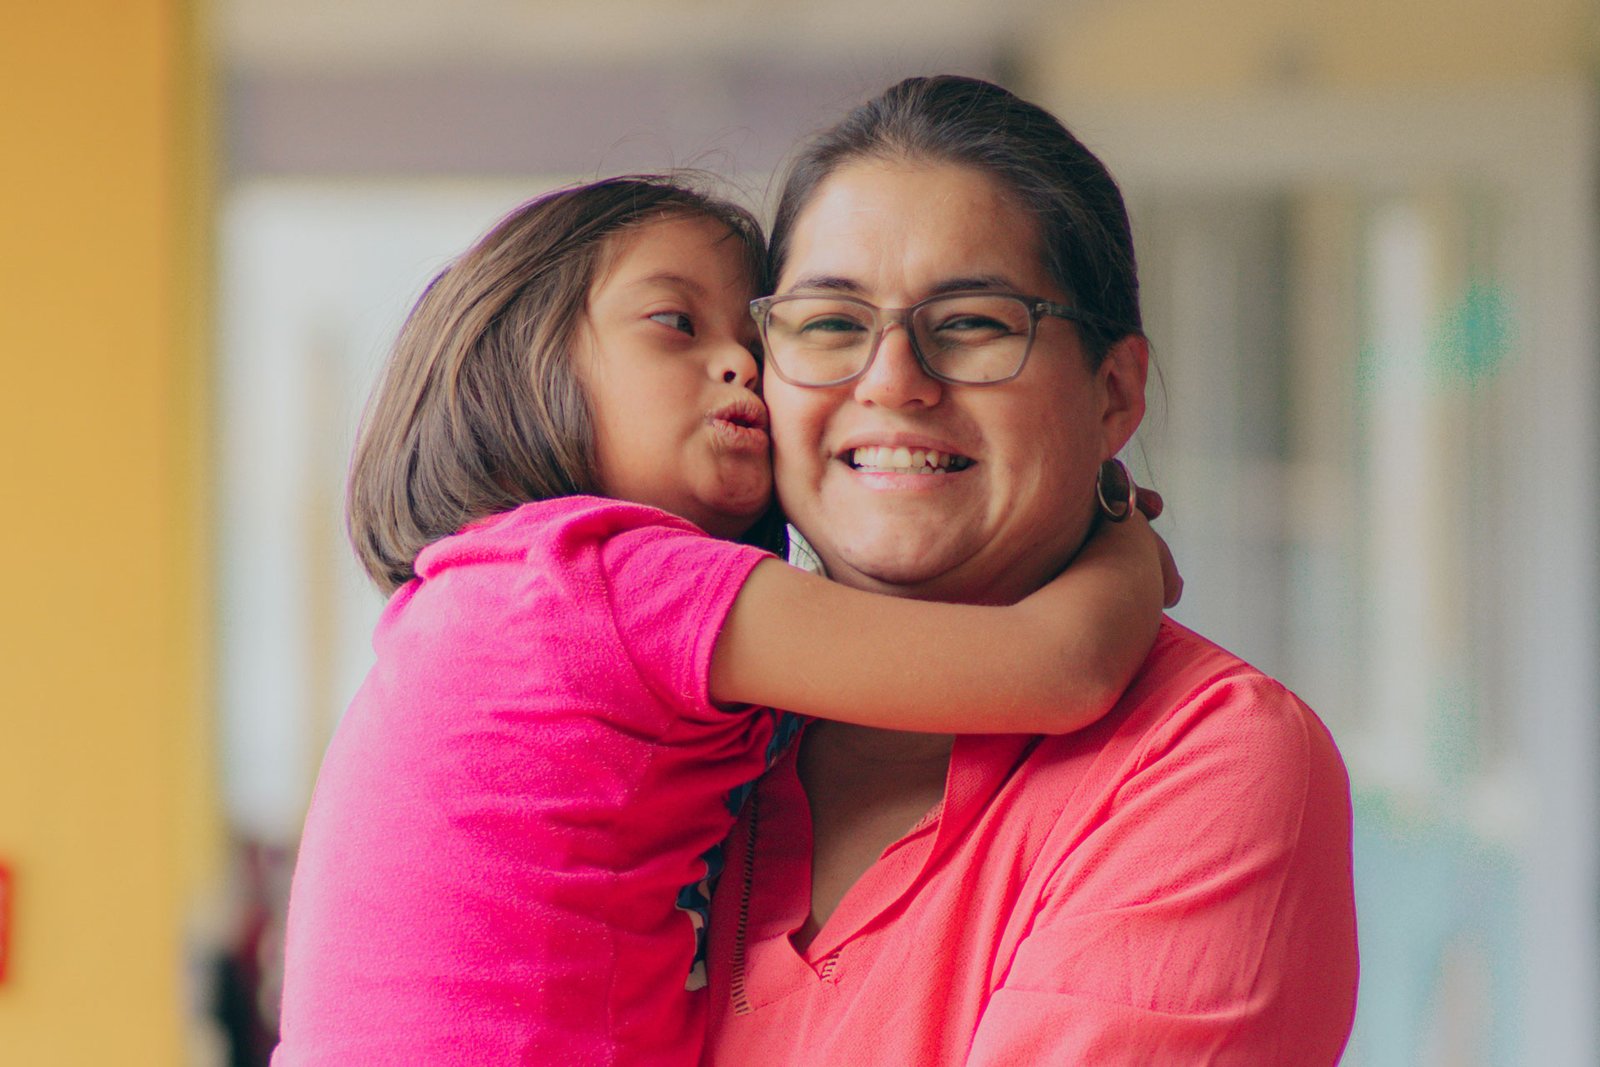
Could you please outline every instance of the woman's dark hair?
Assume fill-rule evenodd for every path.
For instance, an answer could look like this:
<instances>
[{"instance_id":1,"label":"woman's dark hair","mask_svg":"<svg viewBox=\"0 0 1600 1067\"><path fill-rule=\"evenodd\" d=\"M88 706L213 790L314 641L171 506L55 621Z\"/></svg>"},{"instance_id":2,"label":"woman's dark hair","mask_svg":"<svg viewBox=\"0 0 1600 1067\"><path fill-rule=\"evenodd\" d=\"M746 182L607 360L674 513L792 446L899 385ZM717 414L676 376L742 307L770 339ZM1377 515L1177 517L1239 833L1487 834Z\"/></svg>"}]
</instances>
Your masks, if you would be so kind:
<instances>
[{"instance_id":1,"label":"woman's dark hair","mask_svg":"<svg viewBox=\"0 0 1600 1067\"><path fill-rule=\"evenodd\" d=\"M535 500L601 491L596 474L593 420L589 400L573 368L572 355L592 284L604 261L607 238L639 225L684 216L707 216L727 226L754 280L760 279L766 252L757 220L742 209L689 187L682 178L647 175L615 178L552 193L518 207L432 280L406 319L362 423L354 451L347 492L347 523L353 546L365 570L386 595L411 578L418 551L472 522ZM751 534L752 543L770 542L783 528L774 511Z\"/></svg>"},{"instance_id":2,"label":"woman's dark hair","mask_svg":"<svg viewBox=\"0 0 1600 1067\"><path fill-rule=\"evenodd\" d=\"M769 249L770 280L775 283L782 270L796 221L825 180L841 167L864 158L958 164L980 170L999 182L1037 222L1045 268L1086 318L1077 325L1087 353L1096 366L1116 340L1142 330L1135 259L1129 223L1121 193L1105 166L1050 113L989 82L957 76L907 78L854 110L833 127L816 136L790 165L774 220Z\"/></svg>"}]
</instances>

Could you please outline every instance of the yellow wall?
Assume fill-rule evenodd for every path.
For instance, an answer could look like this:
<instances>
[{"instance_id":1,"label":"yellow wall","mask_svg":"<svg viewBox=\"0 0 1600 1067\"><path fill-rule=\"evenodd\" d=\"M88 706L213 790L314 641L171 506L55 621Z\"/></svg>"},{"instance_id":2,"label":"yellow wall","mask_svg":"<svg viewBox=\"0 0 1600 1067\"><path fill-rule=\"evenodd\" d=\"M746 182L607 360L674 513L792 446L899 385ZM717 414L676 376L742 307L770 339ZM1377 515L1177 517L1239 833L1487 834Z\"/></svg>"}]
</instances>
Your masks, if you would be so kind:
<instances>
[{"instance_id":1,"label":"yellow wall","mask_svg":"<svg viewBox=\"0 0 1600 1067\"><path fill-rule=\"evenodd\" d=\"M202 344L207 285L202 82L190 3L179 0L63 0L8 6L0 46L0 533L5 609L0 615L0 861L15 870L11 972L0 988L0 1063L176 1065L185 1061L183 945L190 908L216 874L218 829L204 700L207 647Z\"/></svg>"},{"instance_id":2,"label":"yellow wall","mask_svg":"<svg viewBox=\"0 0 1600 1067\"><path fill-rule=\"evenodd\" d=\"M1028 69L1035 83L1052 90L1051 99L1161 98L1179 94L1240 94L1275 88L1412 89L1427 86L1458 88L1556 80L1590 72L1600 56L1600 6L1592 0L1327 0L1316 3L1285 3L1281 0L1092 0L1077 7L1072 18L1048 22L1027 38Z\"/></svg>"}]
</instances>

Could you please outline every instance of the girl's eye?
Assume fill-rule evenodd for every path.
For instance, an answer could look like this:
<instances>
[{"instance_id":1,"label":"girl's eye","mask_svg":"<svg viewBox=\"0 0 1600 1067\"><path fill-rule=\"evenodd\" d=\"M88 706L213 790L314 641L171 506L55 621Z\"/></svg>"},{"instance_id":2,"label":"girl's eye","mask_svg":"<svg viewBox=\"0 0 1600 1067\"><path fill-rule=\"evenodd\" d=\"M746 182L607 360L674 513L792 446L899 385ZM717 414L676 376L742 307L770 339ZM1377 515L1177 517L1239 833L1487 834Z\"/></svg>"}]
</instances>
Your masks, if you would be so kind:
<instances>
[{"instance_id":1,"label":"girl's eye","mask_svg":"<svg viewBox=\"0 0 1600 1067\"><path fill-rule=\"evenodd\" d=\"M686 313L675 311L667 311L653 314L648 317L652 320L691 336L695 333L692 320Z\"/></svg>"}]
</instances>

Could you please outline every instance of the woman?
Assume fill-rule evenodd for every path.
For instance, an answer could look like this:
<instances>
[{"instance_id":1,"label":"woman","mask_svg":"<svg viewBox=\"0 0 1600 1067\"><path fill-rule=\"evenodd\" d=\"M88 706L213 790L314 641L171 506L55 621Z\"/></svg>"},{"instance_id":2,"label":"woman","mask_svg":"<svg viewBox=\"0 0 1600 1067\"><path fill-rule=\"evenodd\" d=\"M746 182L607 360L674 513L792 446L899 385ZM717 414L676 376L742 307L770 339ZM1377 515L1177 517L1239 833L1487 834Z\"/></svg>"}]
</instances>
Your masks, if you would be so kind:
<instances>
[{"instance_id":1,"label":"woman","mask_svg":"<svg viewBox=\"0 0 1600 1067\"><path fill-rule=\"evenodd\" d=\"M1325 728L1289 691L1197 635L1168 622L1140 675L1104 722L1067 738L928 737L819 722L763 782L732 837L712 924L710 1064L1334 1063L1354 1015L1356 961L1347 776ZM944 77L899 83L811 142L790 170L770 246L776 297L756 303L765 338L777 484L788 513L834 580L868 589L955 602L1009 602L1026 595L1071 561L1095 520L1097 471L1125 444L1143 417L1146 362L1131 238L1121 196L1106 169L1049 114L986 82ZM990 366L948 357L990 330L1031 336L1014 365Z\"/></svg>"}]
</instances>

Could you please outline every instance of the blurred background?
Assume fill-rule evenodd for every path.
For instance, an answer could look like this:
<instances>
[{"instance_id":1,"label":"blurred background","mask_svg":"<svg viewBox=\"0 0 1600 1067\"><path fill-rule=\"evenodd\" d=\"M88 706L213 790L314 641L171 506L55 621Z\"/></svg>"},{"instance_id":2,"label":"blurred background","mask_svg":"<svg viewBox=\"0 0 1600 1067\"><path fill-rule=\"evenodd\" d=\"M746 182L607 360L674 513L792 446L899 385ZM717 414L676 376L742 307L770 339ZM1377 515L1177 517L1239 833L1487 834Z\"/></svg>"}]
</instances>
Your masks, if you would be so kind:
<instances>
[{"instance_id":1,"label":"blurred background","mask_svg":"<svg viewBox=\"0 0 1600 1067\"><path fill-rule=\"evenodd\" d=\"M719 172L751 207L765 208L794 142L904 74L952 71L992 77L1057 112L1120 177L1133 213L1159 379L1132 460L1170 502L1163 525L1188 581L1176 616L1283 679L1326 718L1352 772L1363 977L1348 1065L1600 1064L1600 728L1596 341L1600 267L1600 13L1593 0L1228 0L824 1L537 0L69 0L8 9L0 47L0 457L0 547L9 591L0 625L0 1064L257 1064L271 1044L282 899L321 748L365 669L378 596L361 580L342 538L339 493L355 420L398 321L430 275L510 206L557 183L632 170L694 165Z\"/></svg>"}]
</instances>

